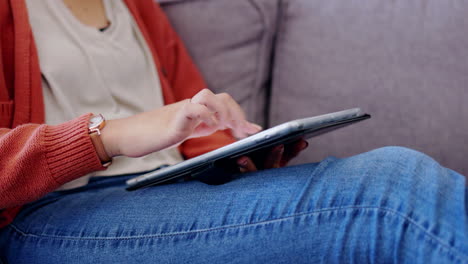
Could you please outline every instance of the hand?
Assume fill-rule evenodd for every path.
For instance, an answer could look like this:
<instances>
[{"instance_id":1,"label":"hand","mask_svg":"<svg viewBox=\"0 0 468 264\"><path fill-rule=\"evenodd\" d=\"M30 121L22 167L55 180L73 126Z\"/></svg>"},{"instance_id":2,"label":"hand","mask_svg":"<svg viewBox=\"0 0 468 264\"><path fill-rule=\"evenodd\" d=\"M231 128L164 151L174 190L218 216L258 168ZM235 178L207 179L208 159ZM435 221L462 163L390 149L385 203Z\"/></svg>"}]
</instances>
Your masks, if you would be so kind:
<instances>
[{"instance_id":1,"label":"hand","mask_svg":"<svg viewBox=\"0 0 468 264\"><path fill-rule=\"evenodd\" d=\"M140 157L170 147L175 146L190 138L207 136L219 130L230 129L235 137L242 138L260 131L261 127L255 124L246 121L245 115L240 106L226 93L218 94L214 94L206 88L197 94L191 99L168 105L152 111L143 113L127 118L108 121L105 128L102 130L101 137L107 153L112 157L122 155L130 157Z\"/></svg>"},{"instance_id":2,"label":"hand","mask_svg":"<svg viewBox=\"0 0 468 264\"><path fill-rule=\"evenodd\" d=\"M237 164L239 167L241 172L251 172L256 171L259 169L266 169L283 167L287 165L291 160L299 155L299 153L306 149L308 145L307 141L301 139L297 141L287 145L279 145L272 148L267 151L256 153L251 156L243 156L237 159Z\"/></svg>"}]
</instances>

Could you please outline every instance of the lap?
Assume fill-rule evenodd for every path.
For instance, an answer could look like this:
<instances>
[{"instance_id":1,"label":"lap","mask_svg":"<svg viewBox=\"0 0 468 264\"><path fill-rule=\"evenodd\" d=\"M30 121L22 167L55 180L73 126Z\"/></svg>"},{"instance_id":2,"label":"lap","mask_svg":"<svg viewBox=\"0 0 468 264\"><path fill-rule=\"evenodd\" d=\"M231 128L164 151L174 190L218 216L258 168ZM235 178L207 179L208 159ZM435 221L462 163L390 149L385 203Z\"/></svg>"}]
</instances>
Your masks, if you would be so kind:
<instances>
[{"instance_id":1,"label":"lap","mask_svg":"<svg viewBox=\"0 0 468 264\"><path fill-rule=\"evenodd\" d=\"M14 251L29 255L51 257L46 248L65 249L72 255L81 257L81 262L88 257L93 260L100 257L144 261L150 255L156 260L168 262L182 260L227 260L243 262L241 256L262 261L268 259L291 261L321 257L333 259L346 254L346 246L354 254L366 255L381 248L388 250L391 244L408 243L413 241L392 236L393 232L409 233L448 257L459 258L466 249L466 190L464 177L440 166L429 158L416 152L400 148L385 148L345 159L330 158L318 163L238 175L230 182L223 185L213 186L196 181L156 186L132 192L124 191L125 176L95 180L85 187L70 191L52 194L26 207L8 229L11 238L20 241ZM378 240L379 235L389 235L385 240ZM380 248L377 244L389 244Z\"/></svg>"}]
</instances>

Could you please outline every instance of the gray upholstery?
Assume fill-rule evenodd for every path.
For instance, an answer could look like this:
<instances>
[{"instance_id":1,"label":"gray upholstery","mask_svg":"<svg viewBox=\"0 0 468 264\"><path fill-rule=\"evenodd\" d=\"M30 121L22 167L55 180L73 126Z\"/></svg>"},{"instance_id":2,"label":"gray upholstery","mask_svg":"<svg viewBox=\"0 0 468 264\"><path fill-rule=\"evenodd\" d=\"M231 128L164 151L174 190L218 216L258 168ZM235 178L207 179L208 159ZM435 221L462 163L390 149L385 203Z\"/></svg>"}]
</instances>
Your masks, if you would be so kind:
<instances>
[{"instance_id":1,"label":"gray upholstery","mask_svg":"<svg viewBox=\"0 0 468 264\"><path fill-rule=\"evenodd\" d=\"M278 34L271 109L271 122L275 124L297 117L319 114L351 107L359 106L373 115L373 120L335 132L312 141L310 150L300 161L319 160L329 155L346 156L388 145L406 146L429 154L444 165L468 175L468 2L463 0L440 1L436 0L395 1L373 0L347 1L341 0L283 0Z\"/></svg>"},{"instance_id":2,"label":"gray upholstery","mask_svg":"<svg viewBox=\"0 0 468 264\"><path fill-rule=\"evenodd\" d=\"M359 106L373 115L372 120L322 136L311 141L311 148L297 162L317 161L327 156L347 156L388 145L406 146L428 154L449 168L468 175L468 67L468 2L463 0L393 0L362 0L358 1L336 0L164 0L163 6L212 88L217 91L227 91L242 103L252 120L259 122L267 120L273 125L287 120Z\"/></svg>"},{"instance_id":3,"label":"gray upholstery","mask_svg":"<svg viewBox=\"0 0 468 264\"><path fill-rule=\"evenodd\" d=\"M250 120L265 126L267 82L269 78L273 38L275 31L278 4L276 0L161 0L160 2L175 28L188 48L191 55L201 70L208 84L209 88L217 92L228 92L239 102L246 111Z\"/></svg>"}]
</instances>

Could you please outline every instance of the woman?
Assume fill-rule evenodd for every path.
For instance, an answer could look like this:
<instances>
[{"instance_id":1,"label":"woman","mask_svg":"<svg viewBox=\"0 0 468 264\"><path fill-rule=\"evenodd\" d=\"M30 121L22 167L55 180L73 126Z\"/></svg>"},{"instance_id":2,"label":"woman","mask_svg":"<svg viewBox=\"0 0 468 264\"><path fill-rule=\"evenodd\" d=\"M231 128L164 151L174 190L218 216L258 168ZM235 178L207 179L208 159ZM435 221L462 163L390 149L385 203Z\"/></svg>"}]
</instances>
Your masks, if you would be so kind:
<instances>
[{"instance_id":1,"label":"woman","mask_svg":"<svg viewBox=\"0 0 468 264\"><path fill-rule=\"evenodd\" d=\"M208 90L181 43L157 5L151 0L2 0L0 8L2 64L0 94L0 149L0 204L3 228L0 233L0 254L7 263L186 262L346 262L354 260L361 262L430 262L439 263L468 262L466 198L465 178L417 152L401 148L384 148L346 159L326 159L320 163L277 169L306 146L302 141L289 148L278 146L258 164L247 157L240 158L237 165L246 173L231 175L234 179L225 185L214 186L195 181L164 185L129 193L124 190L125 180L145 171L193 157L231 142L235 136L240 138L258 132L260 128L246 120L240 107L226 94L215 95ZM257 165L276 169L256 171Z\"/></svg>"}]
</instances>

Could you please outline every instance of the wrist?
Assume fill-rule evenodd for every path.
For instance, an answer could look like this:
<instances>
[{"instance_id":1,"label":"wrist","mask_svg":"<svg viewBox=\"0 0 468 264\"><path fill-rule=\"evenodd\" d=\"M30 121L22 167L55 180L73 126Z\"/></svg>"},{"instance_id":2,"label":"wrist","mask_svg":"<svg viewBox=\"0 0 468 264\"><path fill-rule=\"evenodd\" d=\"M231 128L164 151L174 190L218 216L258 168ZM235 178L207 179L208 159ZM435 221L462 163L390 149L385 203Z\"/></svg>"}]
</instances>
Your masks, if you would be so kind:
<instances>
[{"instance_id":1,"label":"wrist","mask_svg":"<svg viewBox=\"0 0 468 264\"><path fill-rule=\"evenodd\" d=\"M107 122L106 120L106 125L103 130L102 128L101 134L101 138L104 146L104 148L108 156L112 158L121 155L120 150L118 136L118 131L119 133L118 126L119 120L108 120Z\"/></svg>"},{"instance_id":2,"label":"wrist","mask_svg":"<svg viewBox=\"0 0 468 264\"><path fill-rule=\"evenodd\" d=\"M100 160L102 165L105 167L111 166L113 156L109 156L109 146L107 150L102 137L102 133L107 126L107 122L103 116L100 114L98 115L94 115L90 117L88 127L88 131L91 141L94 146L96 153Z\"/></svg>"}]
</instances>

